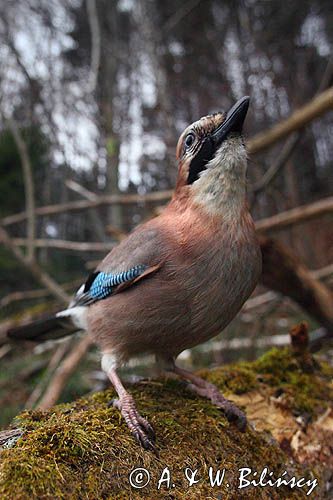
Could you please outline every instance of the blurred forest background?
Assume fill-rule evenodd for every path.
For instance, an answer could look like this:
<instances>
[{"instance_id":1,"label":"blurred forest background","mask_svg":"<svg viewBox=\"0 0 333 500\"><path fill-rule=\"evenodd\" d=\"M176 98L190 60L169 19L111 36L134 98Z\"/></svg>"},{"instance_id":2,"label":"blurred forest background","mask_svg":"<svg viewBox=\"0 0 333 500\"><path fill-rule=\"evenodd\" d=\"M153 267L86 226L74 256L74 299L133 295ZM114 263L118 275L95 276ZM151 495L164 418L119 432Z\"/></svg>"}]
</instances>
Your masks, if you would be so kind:
<instances>
[{"instance_id":1,"label":"blurred forest background","mask_svg":"<svg viewBox=\"0 0 333 500\"><path fill-rule=\"evenodd\" d=\"M333 9L331 0L291 1L286 5L277 0L167 0L2 0L0 6L0 279L0 390L1 424L5 425L22 407L47 406L57 400L69 400L81 394L102 387L105 381L99 369L99 354L86 338L72 339L61 344L15 345L8 343L5 333L10 326L60 308L109 249L137 224L157 213L169 198L177 173L174 151L179 134L189 123L210 112L228 109L240 96L252 96L244 133L249 142L249 201L266 256L263 282L222 337L182 355L182 361L195 367L255 356L268 346L289 343L287 331L299 319L307 319L311 331L333 330L332 264L333 260L333 88ZM136 374L143 373L144 362L133 362ZM329 360L333 356L329 341L323 351ZM289 274L291 269L300 271L296 277ZM277 123L283 130L275 135Z\"/></svg>"}]
</instances>

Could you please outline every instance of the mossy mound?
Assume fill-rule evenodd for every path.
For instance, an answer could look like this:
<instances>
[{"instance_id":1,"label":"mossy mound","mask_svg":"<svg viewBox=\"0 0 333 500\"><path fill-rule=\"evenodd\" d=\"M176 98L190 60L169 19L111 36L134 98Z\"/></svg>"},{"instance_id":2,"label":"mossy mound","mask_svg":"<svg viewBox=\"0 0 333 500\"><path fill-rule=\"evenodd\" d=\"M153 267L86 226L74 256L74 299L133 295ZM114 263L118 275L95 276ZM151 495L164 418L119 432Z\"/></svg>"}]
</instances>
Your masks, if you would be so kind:
<instances>
[{"instance_id":1,"label":"mossy mound","mask_svg":"<svg viewBox=\"0 0 333 500\"><path fill-rule=\"evenodd\" d=\"M140 448L130 434L118 411L108 404L115 395L112 389L69 404L56 406L47 412L24 412L16 421L25 432L13 448L1 451L0 480L0 499L67 499L160 498L181 499L216 498L230 499L237 498L280 499L306 498L308 488L268 487L252 487L239 491L239 468L247 467L259 473L267 466L277 479L286 469L289 476L313 478L312 473L286 455L269 433L254 431L250 425L244 434L227 421L221 412L206 401L191 394L181 382L169 379L160 379L155 381L138 383L130 387L141 413L149 419L156 432L159 457ZM293 409L292 400L300 412L304 404L297 399L297 390L303 391L295 374L302 370L289 350L274 350L256 362L224 367L205 373L206 377L232 396L232 391L238 394L251 394L257 390L270 392L280 387L286 389ZM327 406L332 397L330 381L333 370L316 365L316 374L302 374L302 384L311 383L303 377L316 377L321 389L312 394L306 409L310 406L314 416L318 408ZM130 472L139 467L149 470L151 481L142 489L132 487L129 480ZM220 486L210 486L209 467L215 472L226 468L225 479ZM196 477L199 481L190 488L184 469L198 470ZM165 479L158 490L158 483L166 466L171 474L170 485ZM314 492L315 498L324 498L319 485ZM165 471L163 478L168 479Z\"/></svg>"}]
</instances>

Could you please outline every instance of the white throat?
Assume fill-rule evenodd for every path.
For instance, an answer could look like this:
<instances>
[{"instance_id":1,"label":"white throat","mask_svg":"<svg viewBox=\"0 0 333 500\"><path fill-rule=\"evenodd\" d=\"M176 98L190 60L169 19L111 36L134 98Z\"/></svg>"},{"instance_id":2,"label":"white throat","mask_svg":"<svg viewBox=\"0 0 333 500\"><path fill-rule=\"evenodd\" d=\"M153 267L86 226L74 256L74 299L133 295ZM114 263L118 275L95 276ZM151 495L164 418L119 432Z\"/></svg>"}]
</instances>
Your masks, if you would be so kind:
<instances>
[{"instance_id":1,"label":"white throat","mask_svg":"<svg viewBox=\"0 0 333 500\"><path fill-rule=\"evenodd\" d=\"M200 205L212 215L222 214L224 218L235 217L242 209L246 191L246 177L247 157L245 148L240 137L235 137L225 140L216 153L214 158L207 164L207 168L200 174L199 179L194 182L191 188L195 203Z\"/></svg>"}]
</instances>

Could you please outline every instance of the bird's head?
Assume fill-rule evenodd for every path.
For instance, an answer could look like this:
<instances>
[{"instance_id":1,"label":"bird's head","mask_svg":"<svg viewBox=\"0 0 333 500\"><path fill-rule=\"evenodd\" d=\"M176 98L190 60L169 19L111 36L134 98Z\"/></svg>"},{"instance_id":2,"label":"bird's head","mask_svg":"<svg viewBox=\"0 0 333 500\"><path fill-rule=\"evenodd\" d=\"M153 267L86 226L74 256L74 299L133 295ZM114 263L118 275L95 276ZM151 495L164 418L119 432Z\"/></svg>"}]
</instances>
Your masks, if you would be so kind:
<instances>
[{"instance_id":1,"label":"bird's head","mask_svg":"<svg viewBox=\"0 0 333 500\"><path fill-rule=\"evenodd\" d=\"M246 116L249 104L249 97L243 97L227 112L220 112L203 117L185 129L179 139L176 153L179 164L179 170L175 196L193 199L197 204L203 205L209 212L225 211L226 206L238 202L245 197L245 181L247 161L247 156L241 133L244 120Z\"/></svg>"}]
</instances>

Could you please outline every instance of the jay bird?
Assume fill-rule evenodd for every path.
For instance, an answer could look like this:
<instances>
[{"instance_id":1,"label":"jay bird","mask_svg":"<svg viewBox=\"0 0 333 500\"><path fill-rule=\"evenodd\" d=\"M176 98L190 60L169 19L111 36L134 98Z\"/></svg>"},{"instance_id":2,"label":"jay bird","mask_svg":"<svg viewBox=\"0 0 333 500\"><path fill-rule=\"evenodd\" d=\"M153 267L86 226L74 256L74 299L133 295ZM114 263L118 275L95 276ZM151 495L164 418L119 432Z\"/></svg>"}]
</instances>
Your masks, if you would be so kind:
<instances>
[{"instance_id":1,"label":"jay bird","mask_svg":"<svg viewBox=\"0 0 333 500\"><path fill-rule=\"evenodd\" d=\"M102 351L102 367L119 395L113 404L119 409L131 432L144 448L155 450L153 427L138 412L133 398L123 385L116 370L131 357L144 353L153 353L162 368L171 371L189 383L189 388L223 410L229 421L235 420L241 430L246 428L246 417L238 407L224 397L214 385L174 364L176 357L184 350L205 342L222 331L234 317L255 288L261 271L261 256L252 219L246 203L246 179L247 155L241 133L249 104L249 97L242 97L227 113L219 112L202 118L186 128L179 139L176 154L179 166L176 187L171 201L159 216L139 226L108 254L77 292L67 309L50 318L12 329L9 333L10 337L37 340L56 338L81 329L86 330Z\"/></svg>"}]
</instances>

